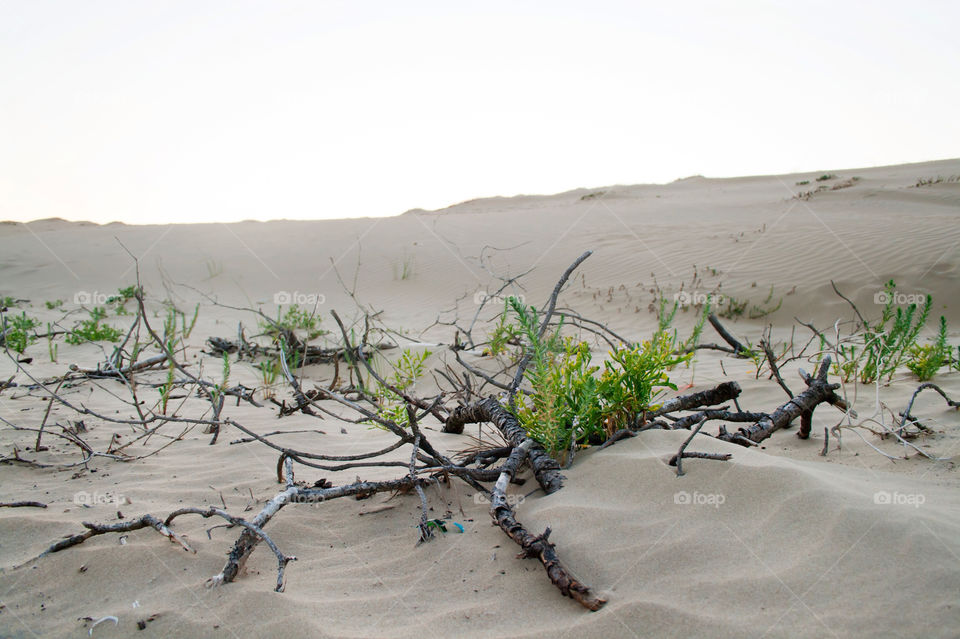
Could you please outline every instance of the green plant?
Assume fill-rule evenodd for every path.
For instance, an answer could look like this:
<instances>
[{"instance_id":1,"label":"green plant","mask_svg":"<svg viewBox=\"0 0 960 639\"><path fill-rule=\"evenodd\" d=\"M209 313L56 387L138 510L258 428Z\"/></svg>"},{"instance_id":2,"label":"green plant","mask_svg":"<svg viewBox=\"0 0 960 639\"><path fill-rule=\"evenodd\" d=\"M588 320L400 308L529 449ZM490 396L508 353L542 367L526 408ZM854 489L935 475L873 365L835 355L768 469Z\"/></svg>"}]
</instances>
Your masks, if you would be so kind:
<instances>
[{"instance_id":1,"label":"green plant","mask_svg":"<svg viewBox=\"0 0 960 639\"><path fill-rule=\"evenodd\" d=\"M309 311L305 308L301 308L298 304L293 304L283 313L282 306L278 306L277 319L274 323L260 322L259 326L261 331L276 341L284 337L284 333L288 332L305 331L308 339L313 339L328 332L319 328L320 319L316 314Z\"/></svg>"},{"instance_id":2,"label":"green plant","mask_svg":"<svg viewBox=\"0 0 960 639\"><path fill-rule=\"evenodd\" d=\"M432 353L428 350L424 350L419 352L415 352L410 349L404 349L400 358L394 368L393 379L393 385L400 390L405 390L414 384L418 378L422 375L425 368L424 364L426 360Z\"/></svg>"},{"instance_id":3,"label":"green plant","mask_svg":"<svg viewBox=\"0 0 960 639\"><path fill-rule=\"evenodd\" d=\"M940 316L940 326L937 337L932 343L921 346L915 344L910 350L910 358L906 363L907 368L915 374L920 381L927 381L933 378L940 368L951 363L951 355L950 348L947 343L947 325L945 316Z\"/></svg>"},{"instance_id":4,"label":"green plant","mask_svg":"<svg viewBox=\"0 0 960 639\"><path fill-rule=\"evenodd\" d=\"M36 319L27 316L25 312L21 312L20 316L13 316L9 317L7 329L4 339L5 343L16 352L22 354L28 345L34 342L36 338L34 332L34 330L39 323Z\"/></svg>"},{"instance_id":5,"label":"green plant","mask_svg":"<svg viewBox=\"0 0 960 639\"><path fill-rule=\"evenodd\" d=\"M739 300L731 296L727 296L723 299L725 303L720 305L718 312L719 317L727 319L734 319L743 315L747 308L749 301L747 300Z\"/></svg>"},{"instance_id":6,"label":"green plant","mask_svg":"<svg viewBox=\"0 0 960 639\"><path fill-rule=\"evenodd\" d=\"M161 410L162 414L166 415L170 394L175 384L175 367L172 359L168 359L167 373L165 381L159 388Z\"/></svg>"},{"instance_id":7,"label":"green plant","mask_svg":"<svg viewBox=\"0 0 960 639\"><path fill-rule=\"evenodd\" d=\"M706 322L711 310L711 302L709 296L703 307L700 316L695 324L690 336L680 345L679 352L692 352L698 344Z\"/></svg>"},{"instance_id":8,"label":"green plant","mask_svg":"<svg viewBox=\"0 0 960 639\"><path fill-rule=\"evenodd\" d=\"M389 380L389 385L402 392L413 386L425 370L425 361L432 353L428 350L416 352L410 349L404 349L397 363L393 366L394 370ZM409 417L406 411L406 406L401 396L386 386L378 383L374 393L380 407L378 412L381 417L392 421L403 429L408 425ZM366 422L381 429L382 425L376 422Z\"/></svg>"},{"instance_id":9,"label":"green plant","mask_svg":"<svg viewBox=\"0 0 960 639\"><path fill-rule=\"evenodd\" d=\"M255 366L260 372L264 387L264 397L269 398L274 396L273 387L277 380L281 371L281 364L278 358L259 362Z\"/></svg>"},{"instance_id":10,"label":"green plant","mask_svg":"<svg viewBox=\"0 0 960 639\"><path fill-rule=\"evenodd\" d=\"M394 280L406 280L412 277L414 273L414 258L404 250L402 259L398 261L396 260L391 263Z\"/></svg>"},{"instance_id":11,"label":"green plant","mask_svg":"<svg viewBox=\"0 0 960 639\"><path fill-rule=\"evenodd\" d=\"M189 339L190 335L196 324L198 317L200 304L197 303L192 317L188 325L186 319L186 315L183 313L179 313L181 321L181 332L184 339Z\"/></svg>"},{"instance_id":12,"label":"green plant","mask_svg":"<svg viewBox=\"0 0 960 639\"><path fill-rule=\"evenodd\" d=\"M885 292L877 297L884 300L884 307L880 317L874 324L867 321L858 342L841 345L838 352L839 358L837 369L844 381L858 379L863 383L871 383L885 376L889 380L908 354L915 348L918 335L926 323L932 304L932 296L924 296L923 307L913 302L905 308L894 304L897 298L895 281L889 280L885 286Z\"/></svg>"},{"instance_id":13,"label":"green plant","mask_svg":"<svg viewBox=\"0 0 960 639\"><path fill-rule=\"evenodd\" d=\"M526 307L513 297L509 299L529 362L524 374L534 391L531 396L520 396L515 410L519 422L550 454L562 462L575 445L601 442L618 429L624 427L640 413L650 408L658 395L666 388L675 388L666 373L667 369L692 357L690 353L678 355L675 333L660 329L650 341L630 346L622 346L611 352L599 376L600 367L592 365L592 356L587 343L561 338L562 325L540 337L538 313L534 307ZM662 302L660 326L668 326L676 311L676 303L669 313Z\"/></svg>"},{"instance_id":14,"label":"green plant","mask_svg":"<svg viewBox=\"0 0 960 639\"><path fill-rule=\"evenodd\" d=\"M838 176L835 174L828 173L820 176L816 178L816 181L827 181L833 179L834 179Z\"/></svg>"},{"instance_id":15,"label":"green plant","mask_svg":"<svg viewBox=\"0 0 960 639\"><path fill-rule=\"evenodd\" d=\"M16 306L17 300L10 296L5 296L0 299L0 308L7 308Z\"/></svg>"},{"instance_id":16,"label":"green plant","mask_svg":"<svg viewBox=\"0 0 960 639\"><path fill-rule=\"evenodd\" d=\"M488 354L496 356L505 352L508 345L515 345L519 344L519 333L517 327L508 319L509 303L506 299L504 302L504 309L498 319L498 322L491 334L489 341Z\"/></svg>"},{"instance_id":17,"label":"green plant","mask_svg":"<svg viewBox=\"0 0 960 639\"><path fill-rule=\"evenodd\" d=\"M96 307L88 311L90 317L77 323L70 332L66 333L65 340L68 344L78 345L86 342L103 341L117 342L122 335L122 331L108 324L100 323L106 316L106 310L101 307Z\"/></svg>"},{"instance_id":18,"label":"green plant","mask_svg":"<svg viewBox=\"0 0 960 639\"><path fill-rule=\"evenodd\" d=\"M802 185L807 185L811 182L808 180L803 180L795 183L795 184L799 186Z\"/></svg>"},{"instance_id":19,"label":"green plant","mask_svg":"<svg viewBox=\"0 0 960 639\"><path fill-rule=\"evenodd\" d=\"M759 319L771 314L778 310L782 306L783 298L779 298L775 305L771 306L774 292L774 286L771 285L768 295L762 303L757 305L752 305L748 313L748 317L751 319Z\"/></svg>"},{"instance_id":20,"label":"green plant","mask_svg":"<svg viewBox=\"0 0 960 639\"><path fill-rule=\"evenodd\" d=\"M60 298L52 301L45 301L45 305L48 310L53 310L58 308L62 306L64 302Z\"/></svg>"},{"instance_id":21,"label":"green plant","mask_svg":"<svg viewBox=\"0 0 960 639\"><path fill-rule=\"evenodd\" d=\"M222 378L220 383L213 386L211 390L211 397L214 403L219 402L223 393L228 387L231 368L228 352L223 352L222 357Z\"/></svg>"}]
</instances>

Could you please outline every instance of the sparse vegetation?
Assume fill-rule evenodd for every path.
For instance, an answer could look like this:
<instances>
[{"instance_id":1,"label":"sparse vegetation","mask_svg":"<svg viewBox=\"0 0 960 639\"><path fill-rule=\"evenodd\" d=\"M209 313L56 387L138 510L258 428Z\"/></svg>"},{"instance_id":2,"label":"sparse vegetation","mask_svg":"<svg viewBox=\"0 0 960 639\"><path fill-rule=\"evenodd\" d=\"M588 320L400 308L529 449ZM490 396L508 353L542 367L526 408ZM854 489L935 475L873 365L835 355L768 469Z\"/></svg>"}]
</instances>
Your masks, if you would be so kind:
<instances>
[{"instance_id":1,"label":"sparse vegetation","mask_svg":"<svg viewBox=\"0 0 960 639\"><path fill-rule=\"evenodd\" d=\"M580 200L583 201L589 200L601 197L607 193L603 190L598 190L600 191L595 191L581 196Z\"/></svg>"},{"instance_id":2,"label":"sparse vegetation","mask_svg":"<svg viewBox=\"0 0 960 639\"><path fill-rule=\"evenodd\" d=\"M413 256L409 254L404 250L402 258L398 260L394 260L391 264L394 280L405 280L409 279L414 275L415 265Z\"/></svg>"},{"instance_id":3,"label":"sparse vegetation","mask_svg":"<svg viewBox=\"0 0 960 639\"><path fill-rule=\"evenodd\" d=\"M912 346L910 350L910 358L905 365L922 381L929 381L944 366L950 364L950 348L947 342L947 325L945 316L941 316L938 334L934 341L930 344Z\"/></svg>"},{"instance_id":4,"label":"sparse vegetation","mask_svg":"<svg viewBox=\"0 0 960 639\"><path fill-rule=\"evenodd\" d=\"M102 322L108 312L102 307L95 307L88 311L90 317L77 323L71 331L66 334L65 341L70 344L77 345L88 342L106 341L115 342L119 340L122 334L121 330Z\"/></svg>"},{"instance_id":5,"label":"sparse vegetation","mask_svg":"<svg viewBox=\"0 0 960 639\"><path fill-rule=\"evenodd\" d=\"M308 340L313 339L328 332L319 328L320 318L314 313L293 303L284 313L281 306L278 306L277 319L275 323L260 322L259 326L261 331L276 341L284 336L283 332L288 331L294 334L298 331L305 332Z\"/></svg>"},{"instance_id":6,"label":"sparse vegetation","mask_svg":"<svg viewBox=\"0 0 960 639\"><path fill-rule=\"evenodd\" d=\"M917 182L912 186L916 188L944 183L955 183L960 182L960 175L953 175L951 176L938 176L930 178L918 178Z\"/></svg>"},{"instance_id":7,"label":"sparse vegetation","mask_svg":"<svg viewBox=\"0 0 960 639\"><path fill-rule=\"evenodd\" d=\"M895 281L891 280L885 285L884 306L880 318L871 324L868 319L862 333L853 341L839 345L838 352L839 360L836 364L837 371L845 382L857 379L862 383L870 383L883 378L890 379L906 357L914 351L919 333L926 323L932 303L932 296L924 296L923 307L913 302L904 308L895 304L897 298Z\"/></svg>"},{"instance_id":8,"label":"sparse vegetation","mask_svg":"<svg viewBox=\"0 0 960 639\"><path fill-rule=\"evenodd\" d=\"M34 342L36 338L34 330L40 323L35 319L27 316L25 312L21 312L19 316L4 317L4 343L16 352L22 354L28 345Z\"/></svg>"}]
</instances>

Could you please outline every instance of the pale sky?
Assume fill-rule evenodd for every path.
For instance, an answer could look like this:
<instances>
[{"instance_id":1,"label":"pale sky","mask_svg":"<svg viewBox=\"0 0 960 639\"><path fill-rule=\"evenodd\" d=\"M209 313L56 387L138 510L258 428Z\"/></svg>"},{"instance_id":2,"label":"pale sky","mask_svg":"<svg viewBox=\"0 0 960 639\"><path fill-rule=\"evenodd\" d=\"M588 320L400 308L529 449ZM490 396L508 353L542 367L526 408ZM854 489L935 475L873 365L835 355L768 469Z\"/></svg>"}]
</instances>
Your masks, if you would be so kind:
<instances>
[{"instance_id":1,"label":"pale sky","mask_svg":"<svg viewBox=\"0 0 960 639\"><path fill-rule=\"evenodd\" d=\"M960 157L960 2L522 2L130 1L119 2L0 0L0 219L23 221L51 217L102 222L150 223L386 216L417 207L433 209L476 197L558 192L580 187L661 182L695 174L720 177L893 164Z\"/></svg>"}]
</instances>

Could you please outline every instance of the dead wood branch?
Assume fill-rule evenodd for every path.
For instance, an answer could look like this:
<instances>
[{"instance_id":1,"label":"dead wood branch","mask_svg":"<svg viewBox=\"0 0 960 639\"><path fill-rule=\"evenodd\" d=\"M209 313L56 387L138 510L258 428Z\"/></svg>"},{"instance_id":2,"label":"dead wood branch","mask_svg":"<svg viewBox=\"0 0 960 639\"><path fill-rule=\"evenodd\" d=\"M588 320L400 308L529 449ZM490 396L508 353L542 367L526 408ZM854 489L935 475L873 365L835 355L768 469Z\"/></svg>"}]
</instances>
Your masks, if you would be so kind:
<instances>
[{"instance_id":1,"label":"dead wood branch","mask_svg":"<svg viewBox=\"0 0 960 639\"><path fill-rule=\"evenodd\" d=\"M555 545L548 541L551 530L548 526L542 535L536 536L530 534L516 519L512 509L507 500L505 491L508 484L529 451L534 450L536 445L529 437L515 448L504 465L492 493L490 513L495 523L513 540L521 547L520 558L538 558L543 565L551 581L564 595L572 598L591 611L599 610L606 602L603 598L597 597L590 592L590 588L569 573L556 554Z\"/></svg>"},{"instance_id":2,"label":"dead wood branch","mask_svg":"<svg viewBox=\"0 0 960 639\"><path fill-rule=\"evenodd\" d=\"M742 345L737 339L732 336L721 323L715 314L712 313L708 315L708 320L723 340L733 349L733 353L738 357L749 358L751 351Z\"/></svg>"},{"instance_id":3,"label":"dead wood branch","mask_svg":"<svg viewBox=\"0 0 960 639\"><path fill-rule=\"evenodd\" d=\"M641 423L669 413L689 410L695 408L714 406L735 399L741 394L742 390L738 382L722 382L713 388L685 395L678 396L667 400L656 409L652 411L643 413Z\"/></svg>"},{"instance_id":4,"label":"dead wood branch","mask_svg":"<svg viewBox=\"0 0 960 639\"><path fill-rule=\"evenodd\" d=\"M686 452L686 448L692 441L706 422L708 417L703 417L692 431L690 435L679 448L678 453L671 458L669 465L676 467L676 471L677 477L683 476L682 465L682 459L687 458L696 458L726 461L732 458L731 454L710 453L696 452Z\"/></svg>"},{"instance_id":5,"label":"dead wood branch","mask_svg":"<svg viewBox=\"0 0 960 639\"><path fill-rule=\"evenodd\" d=\"M178 543L185 551L196 552L181 537L172 532L164 522L148 513L132 520L110 524L102 524L86 522L81 523L87 530L52 544L49 548L36 557L21 564L17 568L25 566L50 554L58 552L79 544L94 536L110 533L120 533L129 532L149 527L168 538L173 542Z\"/></svg>"},{"instance_id":6,"label":"dead wood branch","mask_svg":"<svg viewBox=\"0 0 960 639\"><path fill-rule=\"evenodd\" d=\"M950 407L956 408L960 408L960 402L952 400L941 388L931 382L926 382L919 385L912 395L910 400L906 408L903 412L901 421L898 428L898 432L902 437L904 428L908 421L915 421L910 419L910 413L916 398L923 390L930 389L934 390L941 395Z\"/></svg>"},{"instance_id":7,"label":"dead wood branch","mask_svg":"<svg viewBox=\"0 0 960 639\"><path fill-rule=\"evenodd\" d=\"M41 502L33 501L17 501L15 502L4 502L0 503L0 507L8 507L10 508L25 507L48 508L47 504Z\"/></svg>"},{"instance_id":8,"label":"dead wood branch","mask_svg":"<svg viewBox=\"0 0 960 639\"><path fill-rule=\"evenodd\" d=\"M443 428L444 433L462 433L465 424L472 423L489 422L496 426L512 446L518 446L528 439L527 433L512 414L503 407L495 397L489 397L476 403L458 407L452 411ZM538 482L548 495L562 488L563 476L560 472L560 466L539 444L531 445L528 456Z\"/></svg>"},{"instance_id":9,"label":"dead wood branch","mask_svg":"<svg viewBox=\"0 0 960 639\"><path fill-rule=\"evenodd\" d=\"M717 437L725 441L744 444L744 440L749 442L758 443L772 435L775 431L788 426L797 417L804 417L798 437L805 438L809 436L813 411L820 404L825 402L846 410L846 402L834 392L841 385L828 383L827 379L831 358L827 354L815 376L810 376L801 370L800 375L808 386L806 390L779 407L771 414L758 421L752 426L739 429L734 433L721 432Z\"/></svg>"}]
</instances>

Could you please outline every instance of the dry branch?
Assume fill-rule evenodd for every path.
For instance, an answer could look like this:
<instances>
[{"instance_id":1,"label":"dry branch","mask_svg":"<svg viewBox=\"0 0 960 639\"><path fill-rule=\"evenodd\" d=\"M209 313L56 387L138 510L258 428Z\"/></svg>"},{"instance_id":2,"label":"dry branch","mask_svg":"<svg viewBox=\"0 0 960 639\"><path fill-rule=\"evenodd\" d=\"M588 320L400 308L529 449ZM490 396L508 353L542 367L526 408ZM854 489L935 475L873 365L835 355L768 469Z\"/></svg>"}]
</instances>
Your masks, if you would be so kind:
<instances>
[{"instance_id":1,"label":"dry branch","mask_svg":"<svg viewBox=\"0 0 960 639\"><path fill-rule=\"evenodd\" d=\"M443 433L463 433L464 424L486 422L494 424L512 446L517 447L528 439L527 433L514 416L493 397L489 397L476 403L458 407L452 411L443 428ZM560 472L560 465L538 444L533 444L528 454L536 479L548 495L562 488L563 476Z\"/></svg>"},{"instance_id":2,"label":"dry branch","mask_svg":"<svg viewBox=\"0 0 960 639\"><path fill-rule=\"evenodd\" d=\"M758 443L769 437L775 431L788 426L795 418L803 416L802 428L798 434L801 438L808 438L813 410L820 404L825 402L846 410L847 406L843 399L834 392L841 385L827 383L827 377L831 359L828 354L824 359L816 376L811 377L801 370L800 374L807 385L807 389L749 427L738 429L735 433L721 432L717 437L725 441L749 445L748 442Z\"/></svg>"},{"instance_id":3,"label":"dry branch","mask_svg":"<svg viewBox=\"0 0 960 639\"><path fill-rule=\"evenodd\" d=\"M492 493L490 513L496 524L513 540L521 547L520 558L538 558L543 565L551 581L564 595L572 598L591 611L599 610L606 602L603 598L597 597L590 592L590 588L571 575L556 554L555 545L548 541L551 530L548 526L542 535L536 536L532 535L516 520L512 509L507 501L505 492L508 484L529 451L534 450L536 445L529 437L515 448L504 465Z\"/></svg>"}]
</instances>

